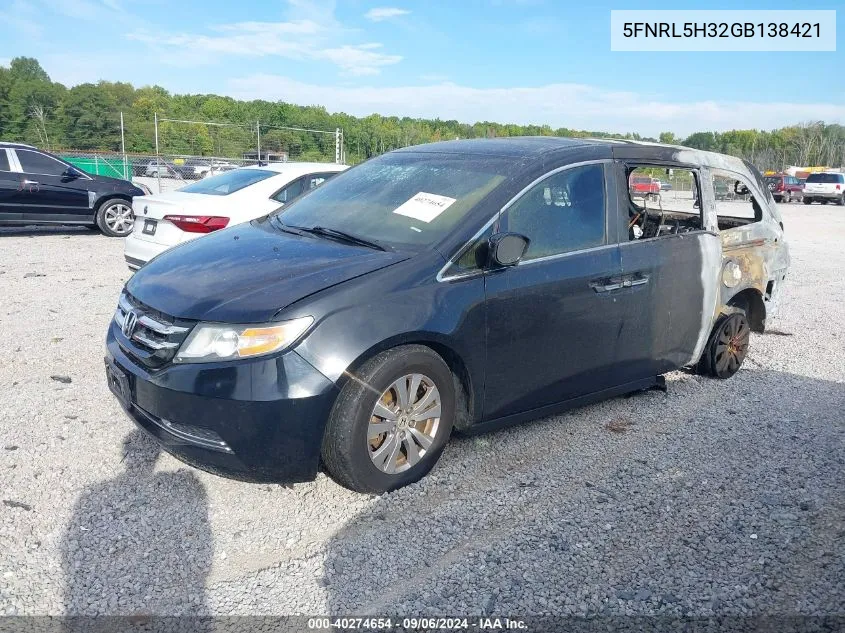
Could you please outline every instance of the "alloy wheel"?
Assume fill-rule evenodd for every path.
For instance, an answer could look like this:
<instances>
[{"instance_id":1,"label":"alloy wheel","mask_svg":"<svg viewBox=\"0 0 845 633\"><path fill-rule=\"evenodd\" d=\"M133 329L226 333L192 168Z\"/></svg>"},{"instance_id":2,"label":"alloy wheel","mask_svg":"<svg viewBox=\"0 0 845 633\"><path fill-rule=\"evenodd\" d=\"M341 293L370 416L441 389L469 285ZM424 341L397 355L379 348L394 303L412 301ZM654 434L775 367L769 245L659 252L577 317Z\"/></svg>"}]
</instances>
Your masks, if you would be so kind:
<instances>
[{"instance_id":1,"label":"alloy wheel","mask_svg":"<svg viewBox=\"0 0 845 633\"><path fill-rule=\"evenodd\" d=\"M121 235L125 235L130 232L134 223L134 216L131 206L121 203L117 203L109 206L105 211L104 216L104 220L107 227L115 233Z\"/></svg>"},{"instance_id":2,"label":"alloy wheel","mask_svg":"<svg viewBox=\"0 0 845 633\"><path fill-rule=\"evenodd\" d=\"M440 427L441 401L439 390L430 378L422 374L415 373L399 377L384 391L374 407L367 430L367 443L371 460L378 469L387 474L396 474L412 468L424 457L434 441Z\"/></svg>"},{"instance_id":3,"label":"alloy wheel","mask_svg":"<svg viewBox=\"0 0 845 633\"><path fill-rule=\"evenodd\" d=\"M742 315L734 315L725 321L719 333L715 348L714 358L716 375L720 377L727 377L736 373L742 364L747 353L750 336L750 328L746 317Z\"/></svg>"}]
</instances>

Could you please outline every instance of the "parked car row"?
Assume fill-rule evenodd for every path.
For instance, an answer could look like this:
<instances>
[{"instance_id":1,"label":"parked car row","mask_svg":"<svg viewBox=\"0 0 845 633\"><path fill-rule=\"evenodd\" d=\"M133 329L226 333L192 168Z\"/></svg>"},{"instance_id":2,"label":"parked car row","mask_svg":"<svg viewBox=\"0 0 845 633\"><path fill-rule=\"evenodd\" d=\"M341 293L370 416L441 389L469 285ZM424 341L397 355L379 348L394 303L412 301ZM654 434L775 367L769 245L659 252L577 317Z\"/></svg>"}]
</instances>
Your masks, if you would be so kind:
<instances>
[{"instance_id":1,"label":"parked car row","mask_svg":"<svg viewBox=\"0 0 845 633\"><path fill-rule=\"evenodd\" d=\"M318 163L280 163L262 167L239 168L230 163L187 160L179 168L181 174L194 169L194 177L202 180L167 194L153 195L148 186L110 177L89 174L53 154L25 144L0 142L0 225L29 225L33 224L84 225L113 237L129 237L125 246L127 264L134 269L169 247L223 227L247 221L282 207L347 167L342 165ZM166 167L173 174L175 166L162 162L150 161L142 175L153 176Z\"/></svg>"},{"instance_id":2,"label":"parked car row","mask_svg":"<svg viewBox=\"0 0 845 633\"><path fill-rule=\"evenodd\" d=\"M777 202L788 203L792 201L801 202L805 204L834 202L840 205L845 205L845 174L838 172L819 172L810 174L804 181L796 177L785 174L778 174L766 176L765 181L768 188Z\"/></svg>"},{"instance_id":3,"label":"parked car row","mask_svg":"<svg viewBox=\"0 0 845 633\"><path fill-rule=\"evenodd\" d=\"M177 178L188 180L194 180L208 177L238 168L236 164L230 162L213 159L197 159L193 158L183 159L178 162L159 158L150 160L138 161L133 164L133 173L137 176Z\"/></svg>"}]
</instances>

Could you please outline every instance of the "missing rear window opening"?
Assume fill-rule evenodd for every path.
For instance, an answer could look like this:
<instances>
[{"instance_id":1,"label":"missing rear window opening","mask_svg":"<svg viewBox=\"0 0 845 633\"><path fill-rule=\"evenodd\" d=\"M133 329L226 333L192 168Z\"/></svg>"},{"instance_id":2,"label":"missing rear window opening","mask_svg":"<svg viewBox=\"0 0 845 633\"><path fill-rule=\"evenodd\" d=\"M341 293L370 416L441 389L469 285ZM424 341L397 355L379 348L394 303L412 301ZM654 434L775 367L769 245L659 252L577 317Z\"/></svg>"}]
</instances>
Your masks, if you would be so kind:
<instances>
[{"instance_id":1,"label":"missing rear window opening","mask_svg":"<svg viewBox=\"0 0 845 633\"><path fill-rule=\"evenodd\" d=\"M718 224L719 231L723 231L759 221L762 219L762 210L758 202L751 193L747 182L738 175L728 172L714 170L712 178Z\"/></svg>"},{"instance_id":2,"label":"missing rear window opening","mask_svg":"<svg viewBox=\"0 0 845 633\"><path fill-rule=\"evenodd\" d=\"M641 165L629 168L628 173L629 206L628 213L628 228L629 240L641 240L703 230L698 177L696 172L688 169Z\"/></svg>"}]
</instances>

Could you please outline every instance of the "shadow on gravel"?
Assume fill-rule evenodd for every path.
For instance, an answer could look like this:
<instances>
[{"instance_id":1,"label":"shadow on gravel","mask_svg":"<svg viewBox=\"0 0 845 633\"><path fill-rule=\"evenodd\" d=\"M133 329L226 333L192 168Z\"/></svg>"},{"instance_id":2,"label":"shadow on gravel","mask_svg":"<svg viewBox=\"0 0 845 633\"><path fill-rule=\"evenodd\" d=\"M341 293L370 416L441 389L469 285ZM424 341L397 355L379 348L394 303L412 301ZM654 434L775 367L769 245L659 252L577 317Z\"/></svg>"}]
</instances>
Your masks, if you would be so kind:
<instances>
[{"instance_id":1,"label":"shadow on gravel","mask_svg":"<svg viewBox=\"0 0 845 633\"><path fill-rule=\"evenodd\" d=\"M85 226L42 226L31 225L27 226L0 226L0 240L4 237L31 237L45 235L61 236L84 235L95 236L100 235L99 230L90 229Z\"/></svg>"},{"instance_id":2,"label":"shadow on gravel","mask_svg":"<svg viewBox=\"0 0 845 633\"><path fill-rule=\"evenodd\" d=\"M136 429L124 441L124 472L111 480L89 486L78 498L62 544L62 561L65 583L65 612L70 616L107 615L134 615L141 623L150 615L181 615L205 613L205 581L212 562L212 535L210 530L205 489L191 470L160 473L154 471L160 448ZM107 630L109 621L81 618L71 628L75 630L94 631L99 624Z\"/></svg>"},{"instance_id":3,"label":"shadow on gravel","mask_svg":"<svg viewBox=\"0 0 845 633\"><path fill-rule=\"evenodd\" d=\"M319 583L326 588L328 613L335 615L410 616L518 616L546 614L576 616L575 620L551 622L528 630L583 630L585 615L606 631L635 624L632 615L645 616L641 630L671 630L686 618L722 616L742 630L759 630L745 618L839 614L845 606L841 591L845 562L840 555L845 533L845 469L843 459L845 384L765 370L744 370L728 382L693 378L669 386L669 396L653 394L575 410L571 416L590 415L589 426L570 417L537 421L517 433L502 431L484 436L488 447L461 438L427 480L384 496L331 538ZM637 420L626 433L609 433L604 424L621 413ZM486 467L466 453L477 451L491 461ZM569 421L575 435L558 430Z\"/></svg>"}]
</instances>

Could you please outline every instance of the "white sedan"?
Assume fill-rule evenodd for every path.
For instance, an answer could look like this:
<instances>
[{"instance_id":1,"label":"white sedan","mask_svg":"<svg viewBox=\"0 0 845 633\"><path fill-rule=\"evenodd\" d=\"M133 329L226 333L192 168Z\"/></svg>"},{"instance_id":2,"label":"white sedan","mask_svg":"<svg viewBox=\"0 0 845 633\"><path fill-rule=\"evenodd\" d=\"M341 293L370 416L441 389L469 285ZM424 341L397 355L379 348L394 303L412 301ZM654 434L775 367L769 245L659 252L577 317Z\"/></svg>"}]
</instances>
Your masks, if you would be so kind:
<instances>
[{"instance_id":1,"label":"white sedan","mask_svg":"<svg viewBox=\"0 0 845 633\"><path fill-rule=\"evenodd\" d=\"M314 188L337 173L346 169L345 165L318 163L277 163L261 167L244 167L209 177L175 191L156 195L137 197L133 200L134 224L132 232L125 240L124 256L129 268L135 270L160 253L178 244L222 228L249 221L275 210Z\"/></svg>"}]
</instances>

